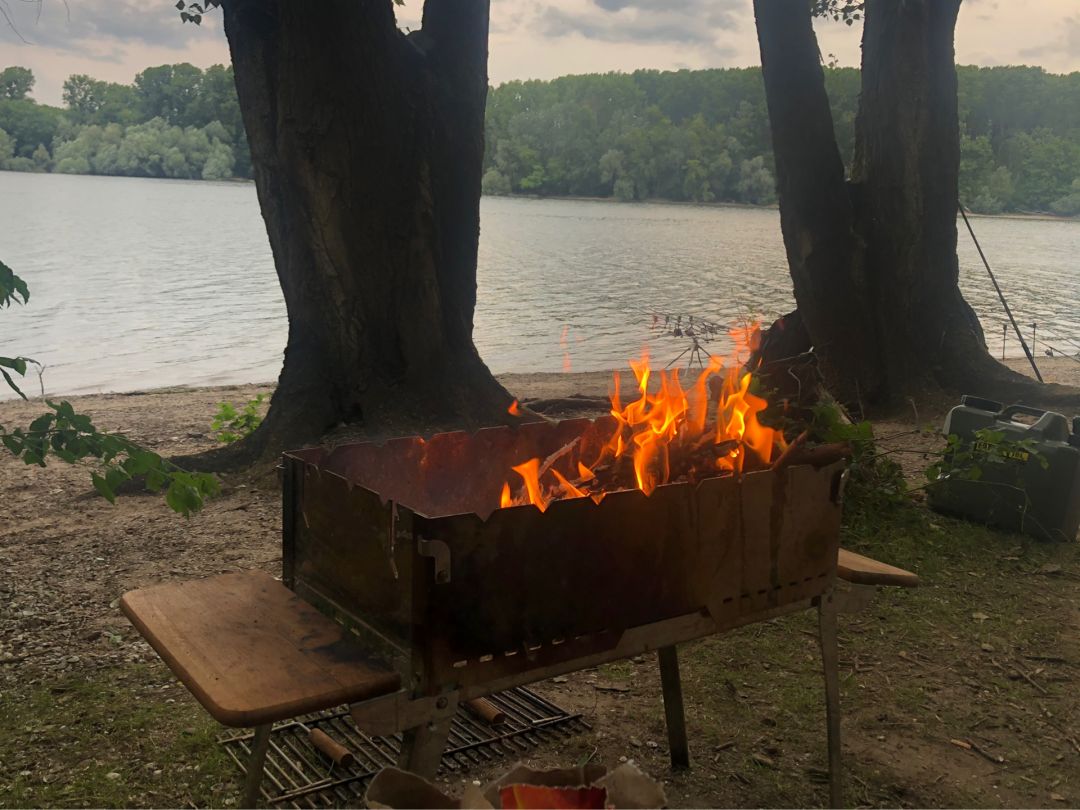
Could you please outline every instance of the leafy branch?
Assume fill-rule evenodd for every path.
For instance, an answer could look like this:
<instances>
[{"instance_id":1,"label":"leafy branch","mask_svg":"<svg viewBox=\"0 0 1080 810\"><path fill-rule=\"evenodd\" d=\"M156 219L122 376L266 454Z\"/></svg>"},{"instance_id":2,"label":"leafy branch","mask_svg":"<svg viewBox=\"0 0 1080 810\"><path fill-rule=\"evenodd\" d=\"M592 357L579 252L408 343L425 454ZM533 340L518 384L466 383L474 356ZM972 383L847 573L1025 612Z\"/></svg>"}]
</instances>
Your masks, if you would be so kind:
<instances>
[{"instance_id":1,"label":"leafy branch","mask_svg":"<svg viewBox=\"0 0 1080 810\"><path fill-rule=\"evenodd\" d=\"M982 482L987 471L986 465L1034 461L1046 469L1050 465L1034 439L1008 440L1005 432L988 428L976 431L972 439L964 439L955 434L945 436L946 445L943 451L897 448L879 451L876 442L908 435L903 433L876 440L870 422L852 423L846 421L838 409L827 404L814 408L811 430L816 439L827 442L846 442L853 448L846 499L851 510L869 515L903 502L915 493L941 485L950 480ZM937 458L925 470L925 483L920 486L909 486L901 467L888 456L906 451ZM1022 493L1028 499L1021 477L1018 472L1010 485L995 479L994 486L1007 486ZM910 431L910 433L941 435L933 428Z\"/></svg>"},{"instance_id":2,"label":"leafy branch","mask_svg":"<svg viewBox=\"0 0 1080 810\"><path fill-rule=\"evenodd\" d=\"M262 417L258 410L265 399L265 394L259 394L249 401L238 411L232 403L226 402L219 403L219 409L212 422L211 427L217 439L224 443L231 443L252 434L262 421Z\"/></svg>"},{"instance_id":3,"label":"leafy branch","mask_svg":"<svg viewBox=\"0 0 1080 810\"><path fill-rule=\"evenodd\" d=\"M846 25L851 26L862 17L865 3L851 0L811 0L811 12L813 16L831 19L835 21L843 21Z\"/></svg>"},{"instance_id":4,"label":"leafy branch","mask_svg":"<svg viewBox=\"0 0 1080 810\"><path fill-rule=\"evenodd\" d=\"M29 290L27 284L19 277L4 263L0 261L0 308L7 308L13 303L26 304L29 299Z\"/></svg>"},{"instance_id":5,"label":"leafy branch","mask_svg":"<svg viewBox=\"0 0 1080 810\"><path fill-rule=\"evenodd\" d=\"M205 499L219 493L219 483L212 475L187 472L122 435L98 431L86 415L76 413L71 403L46 401L51 410L33 420L27 429L16 428L10 432L0 425L0 442L15 456L29 465L46 466L46 458L51 455L71 464L90 458L100 460L102 471L90 473L96 491L113 504L120 486L138 476L143 476L146 489L152 492L164 491L167 504L176 512L188 516L202 508Z\"/></svg>"},{"instance_id":6,"label":"leafy branch","mask_svg":"<svg viewBox=\"0 0 1080 810\"><path fill-rule=\"evenodd\" d=\"M932 484L951 479L956 480L981 481L984 474L984 463L1026 462L1032 458L1044 469L1048 469L1050 463L1039 450L1035 439L1007 440L1005 431L986 428L974 432L974 441L966 441L954 434L948 435L946 448L941 459L928 467L926 473L927 482Z\"/></svg>"},{"instance_id":7,"label":"leafy branch","mask_svg":"<svg viewBox=\"0 0 1080 810\"><path fill-rule=\"evenodd\" d=\"M49 410L34 419L26 429L19 428L9 429L0 423L0 444L26 464L45 467L47 457L52 456L73 465L88 459L97 459L101 465L100 471L90 473L95 491L114 504L120 485L138 477L142 478L146 489L152 492L164 492L166 502L175 512L188 516L202 509L205 500L218 494L221 485L213 475L186 471L122 435L99 431L87 415L77 413L68 401L55 402L45 400ZM0 309L15 303L25 304L29 298L28 285L0 261ZM27 364L37 362L25 357L0 357L0 372L8 386L21 397L27 399L10 374L25 376Z\"/></svg>"}]
</instances>

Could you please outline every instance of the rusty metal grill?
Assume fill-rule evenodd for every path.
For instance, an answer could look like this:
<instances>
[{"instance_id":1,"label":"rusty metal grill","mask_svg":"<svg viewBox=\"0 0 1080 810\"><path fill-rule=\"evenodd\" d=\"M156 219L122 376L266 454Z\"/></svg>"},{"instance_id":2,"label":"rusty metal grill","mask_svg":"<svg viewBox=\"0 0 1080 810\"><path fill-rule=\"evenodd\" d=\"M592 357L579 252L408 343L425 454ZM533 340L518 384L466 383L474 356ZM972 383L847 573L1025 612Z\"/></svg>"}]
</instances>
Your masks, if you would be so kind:
<instances>
[{"instance_id":1,"label":"rusty metal grill","mask_svg":"<svg viewBox=\"0 0 1080 810\"><path fill-rule=\"evenodd\" d=\"M266 804L278 807L310 808L356 805L371 778L384 766L396 764L401 745L401 735L374 737L366 735L355 726L346 708L308 715L275 727L272 733L261 792ZM544 742L560 740L590 728L580 714L571 714L528 689L519 687L487 697L506 715L506 723L491 727L461 709L452 722L448 746L443 756L439 773L443 775L459 773L500 760L519 757ZM307 729L320 729L353 753L356 761L345 767L335 765L310 744ZM251 733L224 736L220 741L233 761L243 772L250 757Z\"/></svg>"}]
</instances>

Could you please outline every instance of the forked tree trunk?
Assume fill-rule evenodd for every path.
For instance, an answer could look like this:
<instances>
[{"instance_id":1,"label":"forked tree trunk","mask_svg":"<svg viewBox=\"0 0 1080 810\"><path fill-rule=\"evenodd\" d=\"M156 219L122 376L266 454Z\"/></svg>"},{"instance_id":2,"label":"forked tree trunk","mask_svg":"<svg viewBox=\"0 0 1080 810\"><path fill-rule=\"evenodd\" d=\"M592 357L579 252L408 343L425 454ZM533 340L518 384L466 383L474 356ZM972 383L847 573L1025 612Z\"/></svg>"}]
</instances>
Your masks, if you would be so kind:
<instances>
[{"instance_id":1,"label":"forked tree trunk","mask_svg":"<svg viewBox=\"0 0 1080 810\"><path fill-rule=\"evenodd\" d=\"M777 170L782 228L797 304L831 390L841 399L862 409L885 409L932 386L1010 398L1075 399L1077 392L1054 385L1036 391L1031 381L994 362L986 348L977 319L958 288L957 231L959 133L953 39L960 0L866 0L860 106L856 127L856 148L850 181L845 182L824 85L824 76L807 0L755 0L754 5Z\"/></svg>"},{"instance_id":2,"label":"forked tree trunk","mask_svg":"<svg viewBox=\"0 0 1080 810\"><path fill-rule=\"evenodd\" d=\"M340 423L360 423L366 431L385 433L443 425L498 421L510 399L482 362L472 342L487 62L488 0L436 0L425 8L422 29L406 37L396 26L391 0L224 0L223 11L240 104L251 149L256 187L288 313L289 331L282 372L266 419L240 453L253 459L315 441Z\"/></svg>"},{"instance_id":3,"label":"forked tree trunk","mask_svg":"<svg viewBox=\"0 0 1080 810\"><path fill-rule=\"evenodd\" d=\"M805 0L755 0L765 90L773 140L783 236L798 309L826 376L829 388L850 402L864 392L869 397L886 385L880 374L878 341L872 312L866 305L868 288L861 241L854 230L854 211L845 180L843 163L837 143L808 4Z\"/></svg>"}]
</instances>

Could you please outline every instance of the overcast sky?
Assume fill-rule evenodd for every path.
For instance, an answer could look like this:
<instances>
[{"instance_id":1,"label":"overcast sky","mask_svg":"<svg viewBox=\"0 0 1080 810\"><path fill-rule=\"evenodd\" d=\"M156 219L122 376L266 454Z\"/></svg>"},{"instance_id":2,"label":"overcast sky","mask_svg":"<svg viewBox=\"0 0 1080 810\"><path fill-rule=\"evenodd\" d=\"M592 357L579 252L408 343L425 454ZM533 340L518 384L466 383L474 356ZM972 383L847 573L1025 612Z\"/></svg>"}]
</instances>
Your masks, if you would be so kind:
<instances>
[{"instance_id":1,"label":"overcast sky","mask_svg":"<svg viewBox=\"0 0 1080 810\"><path fill-rule=\"evenodd\" d=\"M493 83L522 78L549 78L563 74L647 68L670 69L756 65L759 61L750 0L492 0L490 75ZM218 12L210 12L201 27L181 24L172 0L9 0L0 0L0 11L11 17L15 28L0 23L0 67L16 64L31 68L38 80L34 96L43 103L59 104L63 80L74 72L127 83L146 66L185 61L204 67L229 61ZM965 65L1037 64L1055 73L1080 70L1080 4L1075 0L964 0L957 32L957 61ZM817 24L822 52L834 55L843 66L859 64L859 32L834 23ZM409 0L397 11L402 27L418 25L422 0Z\"/></svg>"}]
</instances>

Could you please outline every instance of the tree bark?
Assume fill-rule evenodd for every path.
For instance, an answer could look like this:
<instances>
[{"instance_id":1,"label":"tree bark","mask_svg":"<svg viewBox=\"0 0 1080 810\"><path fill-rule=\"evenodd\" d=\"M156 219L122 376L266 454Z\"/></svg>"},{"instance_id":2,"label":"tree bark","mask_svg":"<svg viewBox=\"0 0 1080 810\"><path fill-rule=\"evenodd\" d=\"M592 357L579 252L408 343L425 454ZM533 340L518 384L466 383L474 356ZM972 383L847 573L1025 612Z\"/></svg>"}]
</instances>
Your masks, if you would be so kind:
<instances>
[{"instance_id":1,"label":"tree bark","mask_svg":"<svg viewBox=\"0 0 1080 810\"><path fill-rule=\"evenodd\" d=\"M959 155L959 128L953 42L960 0L928 0L900 3L873 1L867 4L863 40L862 86L851 181L862 190L858 225L866 246L866 264L873 269L870 292L880 331L880 350L886 378L900 388L920 387L938 378L954 379L970 362L989 357L979 322L965 302L958 288L957 227Z\"/></svg>"},{"instance_id":2,"label":"tree bark","mask_svg":"<svg viewBox=\"0 0 1080 810\"><path fill-rule=\"evenodd\" d=\"M489 423L503 419L510 398L483 364L472 342L484 115L487 91L488 0L440 0L427 4L422 29L406 37L396 26L391 0L322 0L313 4L284 0L224 0L223 12L241 109L251 149L256 187L288 313L289 330L282 371L265 421L239 451L247 459L274 456L282 450L313 442L340 423L361 424L366 432L385 434L455 424Z\"/></svg>"},{"instance_id":3,"label":"tree bark","mask_svg":"<svg viewBox=\"0 0 1080 810\"><path fill-rule=\"evenodd\" d=\"M782 228L799 311L830 389L843 401L863 411L888 409L931 388L967 391L1016 400L1076 401L1076 392L1057 385L1038 389L1033 381L998 364L988 353L977 317L964 300L958 286L957 234L959 131L953 41L960 0L869 0L865 2L860 107L856 123L856 147L850 180L845 181L826 95L820 55L812 28L810 5L803 0L755 0L754 5L777 170Z\"/></svg>"},{"instance_id":4,"label":"tree bark","mask_svg":"<svg viewBox=\"0 0 1080 810\"><path fill-rule=\"evenodd\" d=\"M843 162L837 145L820 56L811 23L810 4L802 0L754 0L765 90L773 141L783 237L798 307L830 388L847 401L876 396L886 384L879 373L877 337L872 312L865 305L867 288L862 245L854 229L854 212L845 181Z\"/></svg>"}]
</instances>

